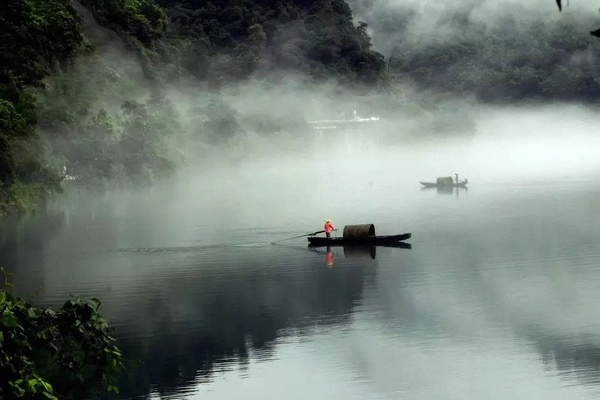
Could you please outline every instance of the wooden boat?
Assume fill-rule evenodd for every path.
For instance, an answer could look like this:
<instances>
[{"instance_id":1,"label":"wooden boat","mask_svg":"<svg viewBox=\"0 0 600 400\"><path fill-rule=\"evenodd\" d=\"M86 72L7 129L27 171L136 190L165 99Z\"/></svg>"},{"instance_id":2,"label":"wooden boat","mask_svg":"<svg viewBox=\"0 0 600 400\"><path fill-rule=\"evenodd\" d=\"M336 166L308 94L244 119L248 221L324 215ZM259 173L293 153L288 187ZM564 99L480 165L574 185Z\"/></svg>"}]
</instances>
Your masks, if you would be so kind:
<instances>
[{"instance_id":1,"label":"wooden boat","mask_svg":"<svg viewBox=\"0 0 600 400\"><path fill-rule=\"evenodd\" d=\"M452 188L455 187L466 187L468 180L466 179L463 181L455 182L452 177L438 177L435 182L419 182L427 188L434 187Z\"/></svg>"},{"instance_id":2,"label":"wooden boat","mask_svg":"<svg viewBox=\"0 0 600 400\"><path fill-rule=\"evenodd\" d=\"M412 245L403 241L392 241L372 243L357 243L354 241L349 241L341 242L337 240L331 240L327 242L317 241L312 242L309 240L308 248L331 247L344 247L344 250L349 249L360 249L364 248L373 249L376 247L386 247L408 249L412 249ZM317 238L319 239L323 239L327 240L327 238ZM315 239L314 237L311 239Z\"/></svg>"},{"instance_id":3,"label":"wooden boat","mask_svg":"<svg viewBox=\"0 0 600 400\"><path fill-rule=\"evenodd\" d=\"M375 226L372 224L363 224L361 225L346 225L344 228L342 237L335 237L329 238L325 237L311 236L307 237L310 247L325 246L363 246L368 245L373 246L377 245L382 246L389 246L411 238L411 233L406 233L397 235L379 236L375 235Z\"/></svg>"},{"instance_id":4,"label":"wooden boat","mask_svg":"<svg viewBox=\"0 0 600 400\"><path fill-rule=\"evenodd\" d=\"M310 245L315 246L336 246L359 245L391 245L411 238L411 233L404 233L404 234L384 236L372 236L352 238L344 237L329 238L313 236L307 238Z\"/></svg>"}]
</instances>

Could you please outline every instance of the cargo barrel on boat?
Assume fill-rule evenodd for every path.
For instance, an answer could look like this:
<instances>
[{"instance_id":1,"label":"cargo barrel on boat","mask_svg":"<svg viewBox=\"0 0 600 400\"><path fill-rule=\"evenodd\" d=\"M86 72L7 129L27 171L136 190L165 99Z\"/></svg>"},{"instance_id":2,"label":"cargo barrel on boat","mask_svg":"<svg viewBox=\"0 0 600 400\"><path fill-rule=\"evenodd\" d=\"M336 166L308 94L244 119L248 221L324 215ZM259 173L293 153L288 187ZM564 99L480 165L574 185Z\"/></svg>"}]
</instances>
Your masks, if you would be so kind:
<instances>
[{"instance_id":1,"label":"cargo barrel on boat","mask_svg":"<svg viewBox=\"0 0 600 400\"><path fill-rule=\"evenodd\" d=\"M362 224L360 225L345 225L343 232L343 238L346 240L355 240L366 239L370 237L375 237L375 228L373 224Z\"/></svg>"}]
</instances>

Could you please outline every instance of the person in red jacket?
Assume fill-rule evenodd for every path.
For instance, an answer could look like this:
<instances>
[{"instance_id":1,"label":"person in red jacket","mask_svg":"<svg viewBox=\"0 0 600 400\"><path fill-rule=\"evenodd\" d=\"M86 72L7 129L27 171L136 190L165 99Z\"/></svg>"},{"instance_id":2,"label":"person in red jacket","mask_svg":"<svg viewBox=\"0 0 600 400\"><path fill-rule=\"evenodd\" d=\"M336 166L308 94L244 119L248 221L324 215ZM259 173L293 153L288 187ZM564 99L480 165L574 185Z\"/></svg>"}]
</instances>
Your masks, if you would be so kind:
<instances>
[{"instance_id":1,"label":"person in red jacket","mask_svg":"<svg viewBox=\"0 0 600 400\"><path fill-rule=\"evenodd\" d=\"M324 229L326 234L326 237L329 238L331 237L331 232L332 230L336 230L330 219L325 219Z\"/></svg>"}]
</instances>

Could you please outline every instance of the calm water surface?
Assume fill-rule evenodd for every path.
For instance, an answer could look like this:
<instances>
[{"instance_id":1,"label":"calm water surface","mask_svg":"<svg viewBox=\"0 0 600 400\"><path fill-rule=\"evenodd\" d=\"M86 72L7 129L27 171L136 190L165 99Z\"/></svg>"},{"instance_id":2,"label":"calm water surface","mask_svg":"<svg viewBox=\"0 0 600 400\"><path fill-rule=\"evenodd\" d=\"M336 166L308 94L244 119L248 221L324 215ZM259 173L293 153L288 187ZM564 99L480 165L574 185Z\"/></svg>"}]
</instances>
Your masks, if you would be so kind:
<instances>
[{"instance_id":1,"label":"calm water surface","mask_svg":"<svg viewBox=\"0 0 600 400\"><path fill-rule=\"evenodd\" d=\"M0 239L2 264L14 273L15 290L40 304L59 305L71 294L99 297L127 358L129 377L121 384L122 398L259 399L593 399L600 395L600 226L598 222L600 186L596 175L527 181L508 179L497 184L470 175L471 189L448 193L419 189L418 180L436 179L433 171L427 176L387 171L379 164L334 166L317 162L307 166L291 163L280 168L257 165L149 191L98 195L74 193L37 214L3 223ZM320 229L325 217L337 224L374 223L379 234L413 232L412 249L376 247L375 254L334 248L334 266L327 266L325 249L308 249L304 238L271 245L272 241Z\"/></svg>"}]
</instances>

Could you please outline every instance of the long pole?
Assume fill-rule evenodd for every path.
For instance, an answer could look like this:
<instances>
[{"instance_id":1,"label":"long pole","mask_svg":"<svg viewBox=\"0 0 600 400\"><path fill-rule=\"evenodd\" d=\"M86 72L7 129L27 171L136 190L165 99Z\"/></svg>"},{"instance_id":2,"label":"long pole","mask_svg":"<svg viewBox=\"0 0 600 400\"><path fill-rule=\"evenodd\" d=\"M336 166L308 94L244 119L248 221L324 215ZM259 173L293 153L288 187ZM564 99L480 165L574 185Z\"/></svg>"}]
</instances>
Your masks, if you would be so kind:
<instances>
[{"instance_id":1,"label":"long pole","mask_svg":"<svg viewBox=\"0 0 600 400\"><path fill-rule=\"evenodd\" d=\"M312 236L320 233L324 233L326 231L323 230L319 231L297 236L279 240L274 242L271 242L271 244L277 243L283 241L299 238L308 236Z\"/></svg>"}]
</instances>

